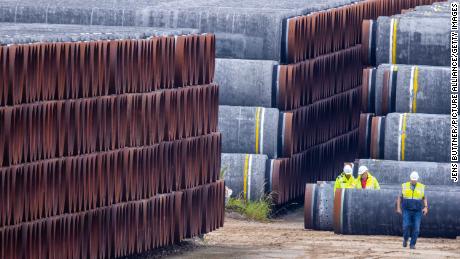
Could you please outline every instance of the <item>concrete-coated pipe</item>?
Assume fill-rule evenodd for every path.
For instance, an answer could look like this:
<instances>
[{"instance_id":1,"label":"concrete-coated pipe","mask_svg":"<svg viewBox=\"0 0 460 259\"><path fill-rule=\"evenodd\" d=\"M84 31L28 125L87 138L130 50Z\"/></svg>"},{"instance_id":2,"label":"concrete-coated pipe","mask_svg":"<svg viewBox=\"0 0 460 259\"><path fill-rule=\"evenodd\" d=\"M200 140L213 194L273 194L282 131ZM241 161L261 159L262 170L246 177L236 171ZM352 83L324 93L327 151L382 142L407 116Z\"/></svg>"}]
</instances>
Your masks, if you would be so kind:
<instances>
[{"instance_id":1,"label":"concrete-coated pipe","mask_svg":"<svg viewBox=\"0 0 460 259\"><path fill-rule=\"evenodd\" d=\"M222 153L221 158L221 169L224 176L226 186L232 190L232 196L230 197L242 198L246 200L257 201L264 197L266 185L266 181L265 177L266 171L266 166L268 158L266 155L246 154L238 154Z\"/></svg>"},{"instance_id":2,"label":"concrete-coated pipe","mask_svg":"<svg viewBox=\"0 0 460 259\"><path fill-rule=\"evenodd\" d=\"M292 1L288 0L270 1L236 1L221 0L213 1L203 0L157 1L139 0L134 4L129 0L106 1L82 0L77 2L68 0L58 1L44 0L39 2L28 0L0 2L0 22L49 23L74 24L132 26L177 28L184 27L196 28L203 32L213 32L216 36L216 53L218 57L229 58L276 60L283 59L288 47L288 41L287 32L301 29L288 27L288 18L294 18L303 15L351 4L356 0L312 1ZM337 26L334 31L329 27L319 23L313 40L319 41L325 37L320 32L331 34L337 30L344 33L350 31ZM354 21L359 19L347 19L348 23ZM301 45L301 41L297 39L294 43ZM394 4L384 4L394 8ZM333 20L332 15L327 21ZM380 13L384 10L377 9ZM321 42L322 46L328 45Z\"/></svg>"},{"instance_id":3,"label":"concrete-coated pipe","mask_svg":"<svg viewBox=\"0 0 460 259\"><path fill-rule=\"evenodd\" d=\"M402 235L402 216L395 212L396 199L402 190L398 188L382 189L378 191L372 190L341 189L337 190L334 200L334 216L333 218L334 232L340 234L373 235ZM429 203L429 212L427 216L423 216L421 225L420 234L423 237L445 237L454 238L460 234L460 198L460 188L444 187L430 189L429 187L424 191Z\"/></svg>"},{"instance_id":4,"label":"concrete-coated pipe","mask_svg":"<svg viewBox=\"0 0 460 259\"><path fill-rule=\"evenodd\" d=\"M232 106L220 105L219 109L218 128L222 135L222 152L227 153L263 154L265 154L270 158L275 158L279 156L278 148L281 148L279 137L282 137L283 116L277 109L271 108Z\"/></svg>"},{"instance_id":5,"label":"concrete-coated pipe","mask_svg":"<svg viewBox=\"0 0 460 259\"><path fill-rule=\"evenodd\" d=\"M360 115L359 128L359 134L358 153L358 157L363 158L369 158L370 156L370 148L371 140L370 142L371 134L371 127L372 119L375 115L371 113L361 113Z\"/></svg>"},{"instance_id":6,"label":"concrete-coated pipe","mask_svg":"<svg viewBox=\"0 0 460 259\"><path fill-rule=\"evenodd\" d=\"M415 15L450 15L451 9L451 5L450 7L451 2L455 2L453 1L448 1L444 2L437 2L430 5L420 5L405 11L401 13L406 16Z\"/></svg>"},{"instance_id":7,"label":"concrete-coated pipe","mask_svg":"<svg viewBox=\"0 0 460 259\"><path fill-rule=\"evenodd\" d=\"M106 1L83 0L76 2L66 0L57 2L49 0L44 0L39 3L32 1L26 0L14 2L0 3L0 22L46 23L63 24L78 24L116 26L155 27L174 28L195 28L207 33L214 32L218 38L216 45L216 54L220 57L259 59L270 59L275 60L279 58L283 31L282 24L283 19L301 14L300 10L274 10L257 8L249 9L250 2L243 7L239 1L194 1L152 1L140 0L133 4L130 0ZM251 5L262 7L262 3L253 1Z\"/></svg>"},{"instance_id":8,"label":"concrete-coated pipe","mask_svg":"<svg viewBox=\"0 0 460 259\"><path fill-rule=\"evenodd\" d=\"M392 17L433 17L437 18L444 17L442 18L449 17L450 17L450 11L448 12L439 11L429 10L417 10L409 12L402 14L404 15L396 15Z\"/></svg>"},{"instance_id":9,"label":"concrete-coated pipe","mask_svg":"<svg viewBox=\"0 0 460 259\"><path fill-rule=\"evenodd\" d=\"M451 92L450 85L450 67L430 66L396 65L382 64L377 69L373 68L365 69L363 72L362 110L366 112L374 112L378 115L385 115L392 112L426 113L435 114L450 114L450 106L445 104L450 102L450 96Z\"/></svg>"},{"instance_id":10,"label":"concrete-coated pipe","mask_svg":"<svg viewBox=\"0 0 460 259\"><path fill-rule=\"evenodd\" d=\"M333 210L334 192L333 194L334 183L326 182L317 182L319 183L306 184L305 194L304 211L304 229L311 229L329 231L333 231Z\"/></svg>"},{"instance_id":11,"label":"concrete-coated pipe","mask_svg":"<svg viewBox=\"0 0 460 259\"><path fill-rule=\"evenodd\" d=\"M47 24L4 23L0 23L0 45L19 44L62 42L75 42L88 41L111 40L146 39L150 37L159 36L193 34L199 33L197 29L189 29L147 28L133 27L111 26L91 26L64 24L66 25L56 24L51 25Z\"/></svg>"},{"instance_id":12,"label":"concrete-coated pipe","mask_svg":"<svg viewBox=\"0 0 460 259\"><path fill-rule=\"evenodd\" d=\"M419 162L398 161L386 160L364 159L355 160L355 167L366 166L374 177L378 180L380 184L401 184L408 181L411 171L417 171L420 177L419 181L429 187L432 185L447 185L460 187L460 182L455 183L451 178L451 163Z\"/></svg>"},{"instance_id":13,"label":"concrete-coated pipe","mask_svg":"<svg viewBox=\"0 0 460 259\"><path fill-rule=\"evenodd\" d=\"M370 157L365 157L367 158L380 159L384 159L384 155L385 131L385 121L386 117L384 116L376 116L371 119L371 137L365 140L370 141L370 153ZM365 143L365 144L369 144L369 143Z\"/></svg>"},{"instance_id":14,"label":"concrete-coated pipe","mask_svg":"<svg viewBox=\"0 0 460 259\"><path fill-rule=\"evenodd\" d=\"M407 113L392 113L384 117L375 117L372 119L371 140L371 158L380 159L405 161L449 162L450 162L450 115L444 115L421 114Z\"/></svg>"},{"instance_id":15,"label":"concrete-coated pipe","mask_svg":"<svg viewBox=\"0 0 460 259\"><path fill-rule=\"evenodd\" d=\"M417 6L413 8L413 11L418 12L423 12L446 13L450 13L451 10L450 3L455 1L448 1L446 2L442 2L434 3L431 5L427 5Z\"/></svg>"},{"instance_id":16,"label":"concrete-coated pipe","mask_svg":"<svg viewBox=\"0 0 460 259\"><path fill-rule=\"evenodd\" d=\"M363 32L362 36L363 48L363 58L365 64L377 65L386 63L393 64L407 64L422 65L445 66L450 66L450 17L436 16L400 16L398 17L380 17L375 21L368 20L363 22Z\"/></svg>"},{"instance_id":17,"label":"concrete-coated pipe","mask_svg":"<svg viewBox=\"0 0 460 259\"><path fill-rule=\"evenodd\" d=\"M278 62L267 60L253 60L231 59L216 59L215 76L215 80L219 85L219 103L222 105L245 106L276 107L277 85L277 72Z\"/></svg>"},{"instance_id":18,"label":"concrete-coated pipe","mask_svg":"<svg viewBox=\"0 0 460 259\"><path fill-rule=\"evenodd\" d=\"M317 183L311 184L306 184L305 192L304 211L304 229L311 229L327 231L333 230L334 196L333 190L335 182L331 181L327 182L318 181ZM401 183L407 182L407 179L395 185L394 183L386 184L386 178L380 178L377 174L377 178L379 181L381 190L388 190L401 191ZM426 178L422 178L421 182L427 185L428 190L442 190L446 188L446 186L434 185L430 185L433 181L424 182ZM371 170L372 174L376 176L375 172Z\"/></svg>"},{"instance_id":19,"label":"concrete-coated pipe","mask_svg":"<svg viewBox=\"0 0 460 259\"><path fill-rule=\"evenodd\" d=\"M183 27L197 28L202 32L213 32L216 36L216 53L218 57L231 58L278 60L290 63L333 51L359 43L360 29L355 27L365 17L375 18L380 15L388 15L397 13L403 8L409 8L415 5L416 1L367 1L345 0L315 1L292 1L288 0L268 1L240 1L216 0L210 1L206 0L157 1L137 0L134 5L132 0L121 0L113 1L101 0L59 1L43 0L39 2L30 0L13 0L0 2L0 22L46 23L131 26L160 27L178 28ZM431 3L425 0L419 3Z\"/></svg>"}]
</instances>

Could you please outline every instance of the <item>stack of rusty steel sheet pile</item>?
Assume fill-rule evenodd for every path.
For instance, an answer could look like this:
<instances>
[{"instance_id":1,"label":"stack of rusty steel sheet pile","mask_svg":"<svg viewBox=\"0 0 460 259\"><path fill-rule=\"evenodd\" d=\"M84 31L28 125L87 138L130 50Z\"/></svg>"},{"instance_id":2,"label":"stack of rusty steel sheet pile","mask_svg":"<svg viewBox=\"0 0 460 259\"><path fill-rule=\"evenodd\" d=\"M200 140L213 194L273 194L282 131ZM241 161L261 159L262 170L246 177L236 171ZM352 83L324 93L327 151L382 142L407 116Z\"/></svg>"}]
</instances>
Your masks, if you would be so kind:
<instances>
[{"instance_id":1,"label":"stack of rusty steel sheet pile","mask_svg":"<svg viewBox=\"0 0 460 259\"><path fill-rule=\"evenodd\" d=\"M215 37L211 34L200 34L194 29L165 29L68 25L22 24L0 23L0 258L110 258L128 255L176 243L186 238L209 232L223 225L224 211L224 182L219 180L221 137L217 130L218 112L218 87L213 81L215 50Z\"/></svg>"},{"instance_id":2,"label":"stack of rusty steel sheet pile","mask_svg":"<svg viewBox=\"0 0 460 259\"><path fill-rule=\"evenodd\" d=\"M314 184L307 184L305 198L305 229L333 230L338 234L402 235L402 218L395 211L396 199L401 192L401 184L408 182L410 173L415 170L420 176L419 181L427 186L425 191L430 209L421 226L420 235L428 237L455 237L460 236L459 206L460 184L451 178L450 135L451 126L450 109L450 15L450 2L412 8L401 15L389 17L380 17L375 21L363 21L363 61L377 68L366 68L363 73L363 86L359 135L359 159L354 162L355 177L359 166L365 166L380 183L381 190L338 189L333 193L333 183L321 182Z\"/></svg>"},{"instance_id":3,"label":"stack of rusty steel sheet pile","mask_svg":"<svg viewBox=\"0 0 460 259\"><path fill-rule=\"evenodd\" d=\"M67 0L57 2L49 0L0 0L0 21L51 23L159 27L182 28L187 27L196 28L202 33L213 32L216 36L216 54L219 58L216 63L216 82L221 85L220 104L229 106L220 106L219 129L222 133L222 151L227 154L222 162L231 189L243 190L233 193L248 198L251 186L265 186L264 190L271 193L275 203L281 204L303 196L306 182L333 179L344 161L352 160L357 152L362 72L361 32L363 19L374 19L381 15L393 15L422 4L430 4L436 0L369 0L365 1L345 0L318 1L314 0L278 1L251 0L247 1L230 0L196 1L189 0L171 1L162 0L150 1L145 0L135 1L122 0L116 1L84 0L78 2ZM252 167L254 155L266 162L264 166ZM261 195L256 195L248 199L258 199ZM257 179L265 179L262 184Z\"/></svg>"}]
</instances>

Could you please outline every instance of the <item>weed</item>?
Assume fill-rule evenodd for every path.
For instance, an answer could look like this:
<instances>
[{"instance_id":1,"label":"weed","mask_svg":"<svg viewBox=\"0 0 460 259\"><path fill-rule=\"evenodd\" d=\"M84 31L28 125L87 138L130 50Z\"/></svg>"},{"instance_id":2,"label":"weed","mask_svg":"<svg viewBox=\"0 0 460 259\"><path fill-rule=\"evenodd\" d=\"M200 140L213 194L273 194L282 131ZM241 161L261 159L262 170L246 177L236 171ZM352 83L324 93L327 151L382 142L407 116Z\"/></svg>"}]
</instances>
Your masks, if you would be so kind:
<instances>
[{"instance_id":1,"label":"weed","mask_svg":"<svg viewBox=\"0 0 460 259\"><path fill-rule=\"evenodd\" d=\"M248 219L252 220L265 222L269 220L269 216L271 212L272 203L270 198L266 197L261 199L257 201L246 201L242 199L238 198L230 198L226 206L226 210L240 213Z\"/></svg>"}]
</instances>

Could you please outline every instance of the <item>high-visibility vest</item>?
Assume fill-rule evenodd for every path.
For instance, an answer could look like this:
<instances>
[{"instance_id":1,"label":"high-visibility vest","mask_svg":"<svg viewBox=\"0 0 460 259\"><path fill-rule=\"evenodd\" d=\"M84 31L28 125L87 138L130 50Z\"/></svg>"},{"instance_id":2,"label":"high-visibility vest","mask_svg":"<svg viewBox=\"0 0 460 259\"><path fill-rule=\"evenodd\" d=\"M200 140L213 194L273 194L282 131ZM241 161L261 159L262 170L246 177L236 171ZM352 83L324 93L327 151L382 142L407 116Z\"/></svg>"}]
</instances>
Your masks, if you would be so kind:
<instances>
[{"instance_id":1,"label":"high-visibility vest","mask_svg":"<svg viewBox=\"0 0 460 259\"><path fill-rule=\"evenodd\" d=\"M356 185L355 178L351 175L349 179L348 180L343 172L342 174L337 177L334 187L334 194L337 188L341 188L344 189L351 188L355 188Z\"/></svg>"},{"instance_id":2,"label":"high-visibility vest","mask_svg":"<svg viewBox=\"0 0 460 259\"><path fill-rule=\"evenodd\" d=\"M410 182L405 182L407 183L402 184L402 195L404 199L413 200L422 200L424 197L425 185L424 185L420 183L416 183L414 190L412 190Z\"/></svg>"},{"instance_id":3,"label":"high-visibility vest","mask_svg":"<svg viewBox=\"0 0 460 259\"><path fill-rule=\"evenodd\" d=\"M380 188L380 186L376 178L374 177L368 172L368 176L366 180L366 189L372 189L379 190ZM361 179L361 175L356 178L356 188L358 189L362 189Z\"/></svg>"}]
</instances>

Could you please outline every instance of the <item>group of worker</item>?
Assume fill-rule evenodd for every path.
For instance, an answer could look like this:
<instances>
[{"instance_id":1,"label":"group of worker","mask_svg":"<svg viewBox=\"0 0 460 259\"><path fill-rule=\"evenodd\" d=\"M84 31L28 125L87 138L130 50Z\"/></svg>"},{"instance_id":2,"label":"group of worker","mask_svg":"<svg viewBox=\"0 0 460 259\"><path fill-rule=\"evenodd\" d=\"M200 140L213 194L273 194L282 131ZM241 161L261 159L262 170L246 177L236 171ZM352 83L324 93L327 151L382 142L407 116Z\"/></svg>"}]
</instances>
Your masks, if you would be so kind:
<instances>
[{"instance_id":1,"label":"group of worker","mask_svg":"<svg viewBox=\"0 0 460 259\"><path fill-rule=\"evenodd\" d=\"M410 175L410 181L403 183L402 186L401 195L398 196L396 210L397 214L402 214L403 220L402 226L403 230L403 247L407 247L409 237L411 238L410 243L410 248L415 250L415 245L419 234L422 215L428 215L428 204L425 195L425 185L418 182L419 176L417 172L413 171ZM371 174L366 166L360 166L358 169L358 178L353 178L353 167L347 164L343 167L343 171L336 179L334 187L334 194L337 189L368 189L379 190L380 186L377 179L373 176Z\"/></svg>"},{"instance_id":2,"label":"group of worker","mask_svg":"<svg viewBox=\"0 0 460 259\"><path fill-rule=\"evenodd\" d=\"M356 178L353 177L353 170L351 166L347 164L344 167L343 171L337 178L335 182L334 189L334 193L337 188L350 189L348 188L355 189L353 188L360 189L374 189L376 190L381 189L377 179L371 175L367 167L365 166L360 166L358 170L358 177Z\"/></svg>"}]
</instances>

